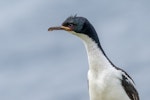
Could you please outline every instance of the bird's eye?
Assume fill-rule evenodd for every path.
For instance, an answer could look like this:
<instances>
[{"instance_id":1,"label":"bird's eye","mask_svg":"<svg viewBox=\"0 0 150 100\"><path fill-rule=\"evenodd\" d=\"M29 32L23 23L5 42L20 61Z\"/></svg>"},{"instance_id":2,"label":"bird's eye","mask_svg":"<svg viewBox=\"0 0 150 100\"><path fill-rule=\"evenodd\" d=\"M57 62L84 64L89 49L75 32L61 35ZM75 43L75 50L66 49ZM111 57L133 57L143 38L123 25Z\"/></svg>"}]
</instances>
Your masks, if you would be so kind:
<instances>
[{"instance_id":1,"label":"bird's eye","mask_svg":"<svg viewBox=\"0 0 150 100\"><path fill-rule=\"evenodd\" d=\"M69 26L67 27L71 27L71 28L75 25L71 23L67 25Z\"/></svg>"}]
</instances>

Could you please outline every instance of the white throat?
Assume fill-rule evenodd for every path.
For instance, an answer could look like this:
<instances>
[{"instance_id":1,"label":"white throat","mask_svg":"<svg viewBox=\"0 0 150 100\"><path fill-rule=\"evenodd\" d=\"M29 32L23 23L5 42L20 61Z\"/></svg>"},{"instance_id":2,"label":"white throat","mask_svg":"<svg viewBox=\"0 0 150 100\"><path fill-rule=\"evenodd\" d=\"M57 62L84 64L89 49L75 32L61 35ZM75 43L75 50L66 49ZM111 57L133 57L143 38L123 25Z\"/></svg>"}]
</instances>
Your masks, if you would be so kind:
<instances>
[{"instance_id":1,"label":"white throat","mask_svg":"<svg viewBox=\"0 0 150 100\"><path fill-rule=\"evenodd\" d=\"M89 65L89 69L92 73L97 74L96 76L102 71L113 66L111 64L109 61L105 56L102 51L98 46L96 42L95 44L95 41L94 41L89 37L86 35L78 33L72 32L71 33L81 38L83 41L86 48L87 53L88 57Z\"/></svg>"}]
</instances>

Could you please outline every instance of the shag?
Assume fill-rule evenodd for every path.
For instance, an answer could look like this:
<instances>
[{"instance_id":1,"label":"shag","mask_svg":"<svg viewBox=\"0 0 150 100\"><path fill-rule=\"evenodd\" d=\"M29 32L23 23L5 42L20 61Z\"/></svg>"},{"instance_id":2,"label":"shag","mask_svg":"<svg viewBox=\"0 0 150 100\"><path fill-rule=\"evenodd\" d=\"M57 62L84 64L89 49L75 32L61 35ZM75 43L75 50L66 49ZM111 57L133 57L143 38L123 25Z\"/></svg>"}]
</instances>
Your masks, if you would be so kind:
<instances>
[{"instance_id":1,"label":"shag","mask_svg":"<svg viewBox=\"0 0 150 100\"><path fill-rule=\"evenodd\" d=\"M88 57L89 67L88 75L89 89L89 94L90 100L139 100L139 96L137 91L135 87L135 84L131 77L123 70L120 68L115 66L106 55L99 41L99 39L96 31L92 25L86 18L82 17L74 16L70 16L63 22L61 26L57 27L51 27L47 30L49 31L58 30L64 30L82 39L85 45Z\"/></svg>"}]
</instances>

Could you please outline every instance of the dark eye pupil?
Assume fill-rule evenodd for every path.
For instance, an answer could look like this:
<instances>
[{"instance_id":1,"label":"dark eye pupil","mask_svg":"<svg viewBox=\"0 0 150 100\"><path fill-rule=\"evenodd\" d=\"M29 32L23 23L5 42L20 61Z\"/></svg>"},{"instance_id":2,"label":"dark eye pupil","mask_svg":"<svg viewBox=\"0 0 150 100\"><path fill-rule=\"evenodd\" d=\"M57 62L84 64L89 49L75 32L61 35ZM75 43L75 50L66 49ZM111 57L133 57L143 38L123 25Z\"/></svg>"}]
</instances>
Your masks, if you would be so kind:
<instances>
[{"instance_id":1,"label":"dark eye pupil","mask_svg":"<svg viewBox=\"0 0 150 100\"><path fill-rule=\"evenodd\" d=\"M68 24L69 27L72 27L74 25L72 24Z\"/></svg>"}]
</instances>

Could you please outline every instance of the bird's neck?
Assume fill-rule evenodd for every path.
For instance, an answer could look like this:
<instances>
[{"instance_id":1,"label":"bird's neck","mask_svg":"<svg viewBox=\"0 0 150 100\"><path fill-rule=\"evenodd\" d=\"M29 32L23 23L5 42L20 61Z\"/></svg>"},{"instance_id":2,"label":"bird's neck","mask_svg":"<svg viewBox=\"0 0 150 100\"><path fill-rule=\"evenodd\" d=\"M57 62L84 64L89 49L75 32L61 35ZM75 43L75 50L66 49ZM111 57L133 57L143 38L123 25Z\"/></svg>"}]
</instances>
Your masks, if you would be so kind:
<instances>
[{"instance_id":1,"label":"bird's neck","mask_svg":"<svg viewBox=\"0 0 150 100\"><path fill-rule=\"evenodd\" d=\"M97 42L93 40L86 35L82 34L81 33L79 37L84 41L84 42L86 49L88 57L89 65L89 70L97 75L102 71L103 71L113 66L112 65L112 64L107 57L104 52L99 42L99 39Z\"/></svg>"}]
</instances>

